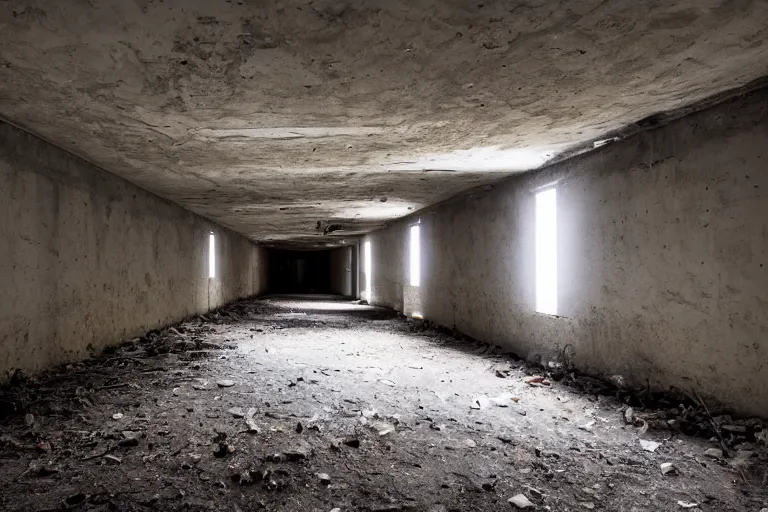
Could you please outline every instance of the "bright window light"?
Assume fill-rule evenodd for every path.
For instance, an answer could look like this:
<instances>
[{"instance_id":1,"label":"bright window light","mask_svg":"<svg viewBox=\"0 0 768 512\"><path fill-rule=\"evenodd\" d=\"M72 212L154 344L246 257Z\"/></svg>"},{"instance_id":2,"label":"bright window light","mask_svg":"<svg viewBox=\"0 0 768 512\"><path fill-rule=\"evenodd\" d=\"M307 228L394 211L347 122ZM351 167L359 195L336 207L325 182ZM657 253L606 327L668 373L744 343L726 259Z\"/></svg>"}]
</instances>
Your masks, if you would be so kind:
<instances>
[{"instance_id":1,"label":"bright window light","mask_svg":"<svg viewBox=\"0 0 768 512\"><path fill-rule=\"evenodd\" d=\"M415 225L410 227L410 286L420 286L420 225Z\"/></svg>"},{"instance_id":2,"label":"bright window light","mask_svg":"<svg viewBox=\"0 0 768 512\"><path fill-rule=\"evenodd\" d=\"M372 286L372 265L371 244L370 240L364 243L364 261L365 283L365 295L366 299L370 301L372 296L371 290Z\"/></svg>"},{"instance_id":3,"label":"bright window light","mask_svg":"<svg viewBox=\"0 0 768 512\"><path fill-rule=\"evenodd\" d=\"M557 203L556 189L550 189L536 194L535 219L535 243L536 265L535 273L536 283L536 310L541 313L557 315L557 215L556 211Z\"/></svg>"},{"instance_id":4,"label":"bright window light","mask_svg":"<svg viewBox=\"0 0 768 512\"><path fill-rule=\"evenodd\" d=\"M212 233L210 233L209 238L209 278L215 278L215 270L216 266L215 257L215 235Z\"/></svg>"}]
</instances>

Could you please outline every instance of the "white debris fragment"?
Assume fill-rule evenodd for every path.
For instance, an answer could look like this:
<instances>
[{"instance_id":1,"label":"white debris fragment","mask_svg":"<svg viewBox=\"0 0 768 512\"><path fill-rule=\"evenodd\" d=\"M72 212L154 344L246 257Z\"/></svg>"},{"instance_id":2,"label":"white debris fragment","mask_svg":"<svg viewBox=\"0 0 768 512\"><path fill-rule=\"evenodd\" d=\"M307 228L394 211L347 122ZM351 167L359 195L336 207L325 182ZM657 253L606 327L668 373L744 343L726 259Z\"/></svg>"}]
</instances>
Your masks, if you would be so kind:
<instances>
[{"instance_id":1,"label":"white debris fragment","mask_svg":"<svg viewBox=\"0 0 768 512\"><path fill-rule=\"evenodd\" d=\"M395 431L395 427L391 424L386 422L372 422L371 425L373 428L377 430L379 436L383 436Z\"/></svg>"},{"instance_id":2,"label":"white debris fragment","mask_svg":"<svg viewBox=\"0 0 768 512\"><path fill-rule=\"evenodd\" d=\"M255 408L249 408L247 412L244 417L245 417L245 421L248 427L248 431L252 433L259 433L259 428L257 424L253 418L257 411Z\"/></svg>"},{"instance_id":3,"label":"white debris fragment","mask_svg":"<svg viewBox=\"0 0 768 512\"><path fill-rule=\"evenodd\" d=\"M660 445L660 443L653 441L641 439L640 438L639 442L643 450L650 452L655 452L656 450Z\"/></svg>"},{"instance_id":4,"label":"white debris fragment","mask_svg":"<svg viewBox=\"0 0 768 512\"><path fill-rule=\"evenodd\" d=\"M242 408L238 407L233 407L228 410L228 413L235 417L236 418L242 418L246 415Z\"/></svg>"},{"instance_id":5,"label":"white debris fragment","mask_svg":"<svg viewBox=\"0 0 768 512\"><path fill-rule=\"evenodd\" d=\"M513 505L519 509L534 508L535 506L524 494L519 494L509 498L508 503Z\"/></svg>"},{"instance_id":6,"label":"white debris fragment","mask_svg":"<svg viewBox=\"0 0 768 512\"><path fill-rule=\"evenodd\" d=\"M669 474L673 475L678 473L678 470L676 466L672 463L666 462L668 463L662 463L660 466L661 471L663 475L667 475Z\"/></svg>"},{"instance_id":7,"label":"white debris fragment","mask_svg":"<svg viewBox=\"0 0 768 512\"><path fill-rule=\"evenodd\" d=\"M685 509L689 509L698 508L699 504L697 503L682 501L678 501L677 503L681 508Z\"/></svg>"},{"instance_id":8,"label":"white debris fragment","mask_svg":"<svg viewBox=\"0 0 768 512\"><path fill-rule=\"evenodd\" d=\"M474 397L472 402L470 408L475 410L487 408L491 403L490 399L486 395L482 395L477 397Z\"/></svg>"},{"instance_id":9,"label":"white debris fragment","mask_svg":"<svg viewBox=\"0 0 768 512\"><path fill-rule=\"evenodd\" d=\"M621 389L625 387L626 386L626 382L625 378L621 375L617 374L610 376L610 380L617 388Z\"/></svg>"}]
</instances>

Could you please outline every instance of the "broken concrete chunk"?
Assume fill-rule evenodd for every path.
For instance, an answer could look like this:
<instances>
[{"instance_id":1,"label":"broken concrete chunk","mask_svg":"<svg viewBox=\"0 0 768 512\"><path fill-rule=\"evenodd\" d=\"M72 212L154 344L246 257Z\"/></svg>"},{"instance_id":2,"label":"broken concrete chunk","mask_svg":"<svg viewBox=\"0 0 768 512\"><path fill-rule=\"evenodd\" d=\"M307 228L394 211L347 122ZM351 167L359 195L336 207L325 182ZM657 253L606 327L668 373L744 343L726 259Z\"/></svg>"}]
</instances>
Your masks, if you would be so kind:
<instances>
[{"instance_id":1,"label":"broken concrete chunk","mask_svg":"<svg viewBox=\"0 0 768 512\"><path fill-rule=\"evenodd\" d=\"M678 468L672 463L666 462L668 463L662 463L660 466L661 471L663 475L674 475L678 474Z\"/></svg>"},{"instance_id":2,"label":"broken concrete chunk","mask_svg":"<svg viewBox=\"0 0 768 512\"><path fill-rule=\"evenodd\" d=\"M379 421L375 422L372 422L371 425L377 431L379 436L383 436L395 431L395 427L391 424L386 422Z\"/></svg>"},{"instance_id":3,"label":"broken concrete chunk","mask_svg":"<svg viewBox=\"0 0 768 512\"><path fill-rule=\"evenodd\" d=\"M467 439L464 441L464 445L469 448L475 448L477 445L475 441L471 439Z\"/></svg>"},{"instance_id":4,"label":"broken concrete chunk","mask_svg":"<svg viewBox=\"0 0 768 512\"><path fill-rule=\"evenodd\" d=\"M724 455L722 450L717 448L710 448L710 449L705 450L704 455L710 458L721 460L719 459L723 459Z\"/></svg>"},{"instance_id":5,"label":"broken concrete chunk","mask_svg":"<svg viewBox=\"0 0 768 512\"><path fill-rule=\"evenodd\" d=\"M509 498L508 502L514 506L519 509L533 508L536 506L523 494L519 494Z\"/></svg>"},{"instance_id":6,"label":"broken concrete chunk","mask_svg":"<svg viewBox=\"0 0 768 512\"><path fill-rule=\"evenodd\" d=\"M235 417L236 418L241 418L245 417L245 413L242 408L238 407L233 407L228 410L228 413Z\"/></svg>"},{"instance_id":7,"label":"broken concrete chunk","mask_svg":"<svg viewBox=\"0 0 768 512\"><path fill-rule=\"evenodd\" d=\"M629 407L625 410L624 414L624 418L626 423L628 424L632 424L634 423L635 415L633 407Z\"/></svg>"},{"instance_id":8,"label":"broken concrete chunk","mask_svg":"<svg viewBox=\"0 0 768 512\"><path fill-rule=\"evenodd\" d=\"M245 416L245 421L248 427L248 431L251 433L259 433L259 428L254 419L254 415L256 414L257 410L254 408L249 408Z\"/></svg>"},{"instance_id":9,"label":"broken concrete chunk","mask_svg":"<svg viewBox=\"0 0 768 512\"><path fill-rule=\"evenodd\" d=\"M643 450L650 452L655 452L656 450L660 445L660 443L653 441L641 439L640 438L639 442Z\"/></svg>"},{"instance_id":10,"label":"broken concrete chunk","mask_svg":"<svg viewBox=\"0 0 768 512\"><path fill-rule=\"evenodd\" d=\"M235 385L235 381L228 379L221 379L216 382L218 386L222 388L226 388L231 387Z\"/></svg>"},{"instance_id":11,"label":"broken concrete chunk","mask_svg":"<svg viewBox=\"0 0 768 512\"><path fill-rule=\"evenodd\" d=\"M544 493L537 489L530 486L526 486L528 493L532 495L535 499L540 500L544 499Z\"/></svg>"},{"instance_id":12,"label":"broken concrete chunk","mask_svg":"<svg viewBox=\"0 0 768 512\"><path fill-rule=\"evenodd\" d=\"M317 476L321 484L325 485L329 485L331 483L331 479L329 475L325 473L318 473Z\"/></svg>"}]
</instances>

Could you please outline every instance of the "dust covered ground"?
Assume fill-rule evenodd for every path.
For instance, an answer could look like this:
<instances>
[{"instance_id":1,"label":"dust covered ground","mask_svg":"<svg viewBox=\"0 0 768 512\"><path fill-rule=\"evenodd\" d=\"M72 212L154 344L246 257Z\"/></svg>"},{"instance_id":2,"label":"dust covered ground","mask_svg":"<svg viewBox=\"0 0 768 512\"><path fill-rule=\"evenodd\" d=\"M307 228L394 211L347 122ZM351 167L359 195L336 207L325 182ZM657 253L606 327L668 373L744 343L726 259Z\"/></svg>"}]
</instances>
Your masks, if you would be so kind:
<instances>
[{"instance_id":1,"label":"dust covered ground","mask_svg":"<svg viewBox=\"0 0 768 512\"><path fill-rule=\"evenodd\" d=\"M624 390L552 365L545 371L490 347L380 309L336 300L275 298L240 301L213 313L127 343L103 355L30 379L18 374L0 394L0 511L84 510L291 511L471 511L516 510L513 497L530 510L575 511L759 511L768 505L763 422L730 418L682 399Z\"/></svg>"}]
</instances>

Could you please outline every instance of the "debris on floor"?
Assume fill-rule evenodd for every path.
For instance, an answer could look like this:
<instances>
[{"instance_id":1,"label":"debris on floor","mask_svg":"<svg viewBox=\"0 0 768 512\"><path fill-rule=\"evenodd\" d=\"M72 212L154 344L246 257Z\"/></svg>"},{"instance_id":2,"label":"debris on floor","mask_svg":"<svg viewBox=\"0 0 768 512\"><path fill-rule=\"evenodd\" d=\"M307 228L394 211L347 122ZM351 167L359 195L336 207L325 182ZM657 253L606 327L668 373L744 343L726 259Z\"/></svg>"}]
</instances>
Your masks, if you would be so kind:
<instances>
[{"instance_id":1,"label":"debris on floor","mask_svg":"<svg viewBox=\"0 0 768 512\"><path fill-rule=\"evenodd\" d=\"M731 417L691 392L659 392L630 388L620 375L605 380L579 374L560 361L532 366L496 347L476 342L455 332L366 305L338 302L329 310L316 301L272 298L240 301L166 329L151 331L87 361L70 364L30 379L18 374L0 394L0 511L75 510L210 510L427 511L554 510L754 512L768 505L768 433L761 419Z\"/></svg>"}]
</instances>

